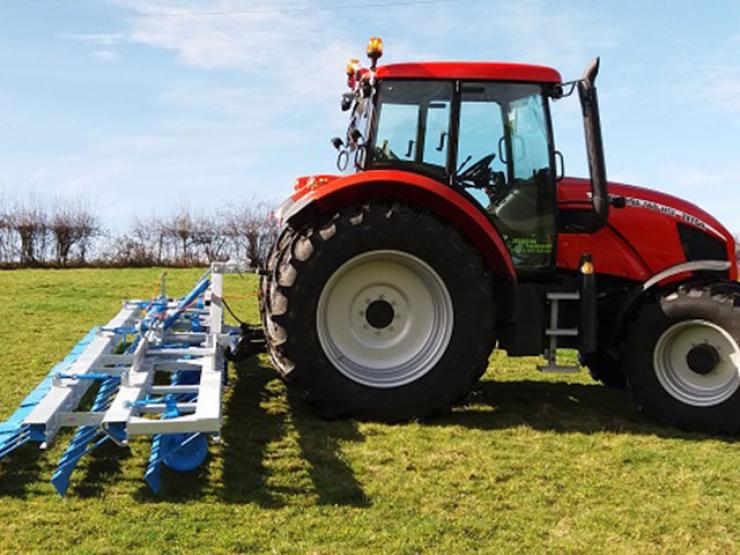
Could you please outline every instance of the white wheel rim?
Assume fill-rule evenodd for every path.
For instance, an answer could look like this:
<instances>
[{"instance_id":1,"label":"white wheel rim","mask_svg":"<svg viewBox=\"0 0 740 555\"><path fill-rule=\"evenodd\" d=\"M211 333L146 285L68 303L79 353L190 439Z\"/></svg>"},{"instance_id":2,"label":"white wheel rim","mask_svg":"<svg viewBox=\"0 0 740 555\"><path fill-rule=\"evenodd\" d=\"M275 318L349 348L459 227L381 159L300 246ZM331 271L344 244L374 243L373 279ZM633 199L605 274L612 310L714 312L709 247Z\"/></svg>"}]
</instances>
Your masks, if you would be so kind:
<instances>
[{"instance_id":1,"label":"white wheel rim","mask_svg":"<svg viewBox=\"0 0 740 555\"><path fill-rule=\"evenodd\" d=\"M338 268L326 283L319 298L317 313L317 334L324 353L339 372L356 382L375 388L388 388L401 386L419 379L434 367L447 349L453 330L453 305L448 290L437 272L419 258L403 252L390 250L376 250L356 256Z\"/></svg>"},{"instance_id":2,"label":"white wheel rim","mask_svg":"<svg viewBox=\"0 0 740 555\"><path fill-rule=\"evenodd\" d=\"M705 407L717 405L730 398L740 387L740 349L735 339L723 328L711 322L703 320L690 320L673 325L662 334L655 347L653 360L657 378L668 393L681 402L698 407ZM695 347L702 344L710 345L719 356L716 366L708 373L700 373L691 369L687 360L688 353Z\"/></svg>"}]
</instances>

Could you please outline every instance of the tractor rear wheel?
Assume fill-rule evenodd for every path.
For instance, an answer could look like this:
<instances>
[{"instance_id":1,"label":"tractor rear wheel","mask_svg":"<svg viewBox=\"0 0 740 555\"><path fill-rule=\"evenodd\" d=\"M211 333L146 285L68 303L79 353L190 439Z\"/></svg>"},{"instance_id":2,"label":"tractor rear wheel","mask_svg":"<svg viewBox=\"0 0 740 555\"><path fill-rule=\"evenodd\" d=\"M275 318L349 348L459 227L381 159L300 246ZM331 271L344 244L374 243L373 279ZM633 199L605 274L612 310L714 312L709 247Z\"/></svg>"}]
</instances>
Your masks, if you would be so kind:
<instances>
[{"instance_id":1,"label":"tractor rear wheel","mask_svg":"<svg viewBox=\"0 0 740 555\"><path fill-rule=\"evenodd\" d=\"M635 396L644 410L663 422L685 428L715 433L740 433L740 294L734 285L720 283L708 286L683 286L677 290L645 304L642 308L628 333L623 346L624 369Z\"/></svg>"},{"instance_id":2,"label":"tractor rear wheel","mask_svg":"<svg viewBox=\"0 0 740 555\"><path fill-rule=\"evenodd\" d=\"M307 401L328 417L353 416L391 421L399 421L443 412L475 382L494 345L495 310L491 280L476 249L468 243L456 229L431 214L403 204L371 203L349 206L318 223L288 229L277 243L262 285L262 311L269 350L277 370L289 382L305 392Z\"/></svg>"}]
</instances>

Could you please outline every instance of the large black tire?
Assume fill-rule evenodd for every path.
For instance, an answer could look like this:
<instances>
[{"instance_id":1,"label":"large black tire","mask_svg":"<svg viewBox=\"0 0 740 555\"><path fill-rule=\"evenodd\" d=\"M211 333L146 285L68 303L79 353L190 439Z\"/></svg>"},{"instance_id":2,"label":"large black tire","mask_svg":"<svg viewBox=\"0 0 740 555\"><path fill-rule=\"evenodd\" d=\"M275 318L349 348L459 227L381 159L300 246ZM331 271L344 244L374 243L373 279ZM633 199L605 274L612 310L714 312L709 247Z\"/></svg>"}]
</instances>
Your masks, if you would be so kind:
<instances>
[{"instance_id":1,"label":"large black tire","mask_svg":"<svg viewBox=\"0 0 740 555\"><path fill-rule=\"evenodd\" d=\"M682 323L686 326L704 326L703 321L723 329L736 343L740 343L740 295L736 286L728 283L719 283L711 285L684 285L676 290L646 301L629 325L622 347L623 368L635 397L643 410L661 422L681 428L707 432L737 434L740 430L740 387L729 398L706 406L679 398L680 394L671 393L661 381L654 363L655 352L662 337L671 337L669 329L677 330L676 325ZM721 364L732 363L726 352L720 349L719 354ZM688 356L677 358L678 364L684 359L688 368ZM683 342L692 346L704 343L704 339L692 343ZM711 372L719 372L722 367L716 367L706 375L711 377ZM658 349L658 360L663 360ZM724 391L732 392L732 386Z\"/></svg>"},{"instance_id":2,"label":"large black tire","mask_svg":"<svg viewBox=\"0 0 740 555\"><path fill-rule=\"evenodd\" d=\"M599 381L608 387L616 389L625 389L627 386L627 379L621 368L621 362L611 353L605 350L601 350L594 353L580 356L580 361L582 365L587 367L591 376L594 380Z\"/></svg>"},{"instance_id":3,"label":"large black tire","mask_svg":"<svg viewBox=\"0 0 740 555\"><path fill-rule=\"evenodd\" d=\"M286 228L268 259L261 285L261 310L269 351L276 369L289 384L303 391L306 400L324 416L332 418L348 416L389 421L400 421L434 415L448 410L451 403L465 394L480 376L494 345L495 308L492 281L477 250L451 225L430 214L404 204L375 202L348 206L318 222ZM324 286L334 273L348 261L361 254L387 250L410 254L430 266L443 281L452 302L453 312L451 337L441 357L430 370L410 383L385 388L363 385L340 372L326 355L317 334L317 308Z\"/></svg>"}]
</instances>

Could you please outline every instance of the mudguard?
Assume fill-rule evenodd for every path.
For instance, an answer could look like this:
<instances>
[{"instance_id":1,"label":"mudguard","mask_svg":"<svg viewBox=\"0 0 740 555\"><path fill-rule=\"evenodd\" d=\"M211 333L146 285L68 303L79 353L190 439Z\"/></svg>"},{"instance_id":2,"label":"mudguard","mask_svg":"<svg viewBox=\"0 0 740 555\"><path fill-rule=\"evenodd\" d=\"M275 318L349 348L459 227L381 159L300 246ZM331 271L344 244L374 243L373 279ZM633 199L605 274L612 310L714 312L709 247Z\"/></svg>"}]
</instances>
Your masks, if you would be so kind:
<instances>
[{"instance_id":1,"label":"mudguard","mask_svg":"<svg viewBox=\"0 0 740 555\"><path fill-rule=\"evenodd\" d=\"M300 225L302 221L333 212L339 207L372 199L393 200L424 207L457 227L480 252L497 290L497 320L501 326L512 322L516 313L517 283L515 270L507 248L498 231L479 208L451 187L431 178L413 173L396 170L371 170L343 177L324 175L297 179L295 188L296 192L276 210L275 215L281 224Z\"/></svg>"},{"instance_id":2,"label":"mudguard","mask_svg":"<svg viewBox=\"0 0 740 555\"><path fill-rule=\"evenodd\" d=\"M720 274L729 271L733 263L729 261L717 260L701 260L681 263L666 269L654 275L649 279L635 285L626 296L613 322L607 341L608 346L616 345L623 332L626 316L638 305L645 294L654 287L664 283L678 283L698 274L707 272ZM725 282L731 287L740 287L736 280L729 280Z\"/></svg>"},{"instance_id":3,"label":"mudguard","mask_svg":"<svg viewBox=\"0 0 740 555\"><path fill-rule=\"evenodd\" d=\"M512 284L516 282L516 273L507 248L498 231L483 213L467 199L452 188L431 178L417 174L398 170L371 170L343 177L325 175L299 179L296 183L296 193L279 207L275 214L281 223L296 222L310 215L328 213L341 206L372 199L395 200L423 207L452 223L477 247L485 261L489 272L496 277Z\"/></svg>"}]
</instances>

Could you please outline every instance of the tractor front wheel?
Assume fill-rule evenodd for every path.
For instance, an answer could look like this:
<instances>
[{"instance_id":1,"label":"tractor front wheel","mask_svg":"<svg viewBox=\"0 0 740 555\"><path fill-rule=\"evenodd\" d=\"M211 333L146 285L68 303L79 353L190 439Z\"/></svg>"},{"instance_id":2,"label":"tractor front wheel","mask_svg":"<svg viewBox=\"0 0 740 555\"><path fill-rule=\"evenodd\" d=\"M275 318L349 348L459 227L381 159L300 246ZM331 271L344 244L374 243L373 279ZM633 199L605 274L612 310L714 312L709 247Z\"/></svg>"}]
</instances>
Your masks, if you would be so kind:
<instances>
[{"instance_id":1,"label":"tractor front wheel","mask_svg":"<svg viewBox=\"0 0 740 555\"><path fill-rule=\"evenodd\" d=\"M663 422L685 428L715 433L740 433L740 295L735 285L719 283L707 286L683 286L644 305L630 329L623 346L624 369L639 404L648 412Z\"/></svg>"},{"instance_id":2,"label":"tractor front wheel","mask_svg":"<svg viewBox=\"0 0 740 555\"><path fill-rule=\"evenodd\" d=\"M263 287L263 317L269 350L276 368L287 381L305 391L307 401L328 417L349 416L396 421L443 412L475 382L494 345L494 310L492 282L476 249L453 227L431 214L403 204L370 203L347 207L323 221L288 230L277 244Z\"/></svg>"}]
</instances>

